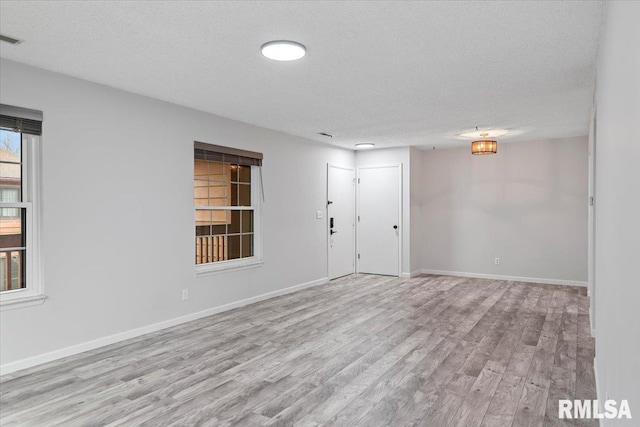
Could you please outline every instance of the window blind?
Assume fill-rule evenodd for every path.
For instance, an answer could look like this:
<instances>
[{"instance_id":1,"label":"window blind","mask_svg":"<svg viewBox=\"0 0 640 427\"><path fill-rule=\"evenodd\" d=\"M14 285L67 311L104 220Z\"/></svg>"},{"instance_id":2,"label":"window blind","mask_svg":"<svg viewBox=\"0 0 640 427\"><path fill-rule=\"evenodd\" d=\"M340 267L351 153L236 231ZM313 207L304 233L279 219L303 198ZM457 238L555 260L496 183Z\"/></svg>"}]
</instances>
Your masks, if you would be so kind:
<instances>
[{"instance_id":1,"label":"window blind","mask_svg":"<svg viewBox=\"0 0 640 427\"><path fill-rule=\"evenodd\" d=\"M195 158L201 160L219 161L248 166L262 166L263 153L260 153L237 149L199 142L194 142Z\"/></svg>"},{"instance_id":2,"label":"window blind","mask_svg":"<svg viewBox=\"0 0 640 427\"><path fill-rule=\"evenodd\" d=\"M42 129L43 115L42 111L35 110L3 104L0 104L0 127L10 129L14 131L30 134L37 135L42 135Z\"/></svg>"}]
</instances>

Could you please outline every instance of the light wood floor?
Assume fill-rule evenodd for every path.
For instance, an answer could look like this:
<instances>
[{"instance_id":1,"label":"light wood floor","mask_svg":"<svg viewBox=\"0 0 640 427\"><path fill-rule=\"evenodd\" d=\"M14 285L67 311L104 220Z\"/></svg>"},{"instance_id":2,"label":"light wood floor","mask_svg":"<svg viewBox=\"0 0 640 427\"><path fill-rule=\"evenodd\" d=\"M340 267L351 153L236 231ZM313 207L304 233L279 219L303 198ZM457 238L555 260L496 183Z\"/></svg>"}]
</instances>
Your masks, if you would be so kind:
<instances>
[{"instance_id":1,"label":"light wood floor","mask_svg":"<svg viewBox=\"0 0 640 427\"><path fill-rule=\"evenodd\" d=\"M479 426L563 425L557 417L558 399L595 399L593 367L594 343L589 333L588 302L584 288L425 275L410 280L357 274L334 282L199 320L0 378L2 425L46 426L107 425L137 426L248 425ZM577 425L598 425L581 421Z\"/></svg>"}]
</instances>

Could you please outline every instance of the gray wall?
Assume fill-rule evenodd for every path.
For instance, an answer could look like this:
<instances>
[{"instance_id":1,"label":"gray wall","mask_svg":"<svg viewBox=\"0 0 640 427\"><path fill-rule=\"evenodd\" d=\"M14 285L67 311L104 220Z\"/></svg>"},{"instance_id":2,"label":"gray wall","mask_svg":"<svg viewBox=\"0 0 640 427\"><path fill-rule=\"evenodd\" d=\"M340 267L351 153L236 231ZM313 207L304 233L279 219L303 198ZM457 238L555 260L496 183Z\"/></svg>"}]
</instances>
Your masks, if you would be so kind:
<instances>
[{"instance_id":1,"label":"gray wall","mask_svg":"<svg viewBox=\"0 0 640 427\"><path fill-rule=\"evenodd\" d=\"M587 282L587 198L588 154L586 137L562 139L499 144L498 154L489 156L472 156L468 148L441 150L430 150L423 152L421 183L424 203L422 215L423 241L423 269L434 270L574 282ZM493 264L496 257L500 258L500 265ZM412 224L419 219L413 216Z\"/></svg>"},{"instance_id":2,"label":"gray wall","mask_svg":"<svg viewBox=\"0 0 640 427\"><path fill-rule=\"evenodd\" d=\"M606 420L606 425L638 425L640 416L640 333L638 326L640 319L640 276L637 269L640 264L640 145L639 134L640 112L640 27L637 22L640 15L640 2L609 2L607 6L604 37L601 43L597 75L596 172L596 198L595 283L597 310L596 329L596 364L599 399L628 399L634 421Z\"/></svg>"},{"instance_id":3,"label":"gray wall","mask_svg":"<svg viewBox=\"0 0 640 427\"><path fill-rule=\"evenodd\" d=\"M40 306L4 311L0 314L0 363L5 364L120 333L299 284L327 278L327 253L325 220L316 219L315 212L326 208L326 162L354 165L353 152L275 132L12 62L2 59L0 78L0 102L44 111L43 153L44 209L43 252L47 301ZM194 277L193 140L263 152L266 201L263 209L264 267L198 278ZM190 300L181 301L181 288L189 288Z\"/></svg>"}]
</instances>

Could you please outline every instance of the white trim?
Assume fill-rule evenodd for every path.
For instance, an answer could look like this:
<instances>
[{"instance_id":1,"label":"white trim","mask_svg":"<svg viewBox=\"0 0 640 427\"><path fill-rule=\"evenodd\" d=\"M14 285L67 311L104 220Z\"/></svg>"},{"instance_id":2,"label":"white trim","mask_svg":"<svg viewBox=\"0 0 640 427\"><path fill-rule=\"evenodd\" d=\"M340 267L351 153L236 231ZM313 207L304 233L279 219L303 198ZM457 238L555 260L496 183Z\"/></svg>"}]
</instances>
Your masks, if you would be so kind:
<instances>
[{"instance_id":1,"label":"white trim","mask_svg":"<svg viewBox=\"0 0 640 427\"><path fill-rule=\"evenodd\" d=\"M195 210L209 210L216 211L220 210L247 211L251 211L256 209L252 206L208 206L196 205L198 206L194 206ZM243 184L246 185L248 184Z\"/></svg>"},{"instance_id":2,"label":"white trim","mask_svg":"<svg viewBox=\"0 0 640 427\"><path fill-rule=\"evenodd\" d=\"M422 270L418 269L420 270L415 270L411 272L402 272L400 275L401 278L412 278L420 275L421 273L422 275Z\"/></svg>"},{"instance_id":3,"label":"white trim","mask_svg":"<svg viewBox=\"0 0 640 427\"><path fill-rule=\"evenodd\" d=\"M378 164L366 165L358 166L357 169L371 169L384 168L388 168L397 167L402 165L402 163L390 163L388 164Z\"/></svg>"},{"instance_id":4,"label":"white trim","mask_svg":"<svg viewBox=\"0 0 640 427\"><path fill-rule=\"evenodd\" d=\"M596 239L595 226L597 213L595 185L597 146L596 136L597 118L597 104L595 98L596 94L594 92L594 98L590 115L588 138L588 192L589 199L588 204L588 267L588 294L590 302L590 325L591 329L595 330L596 326L597 305L595 299L596 297L595 292L596 284L595 280L596 262L595 255Z\"/></svg>"},{"instance_id":5,"label":"white trim","mask_svg":"<svg viewBox=\"0 0 640 427\"><path fill-rule=\"evenodd\" d=\"M26 295L18 298L8 299L2 301L1 306L2 311L4 311L21 308L39 305L43 304L47 297L44 295ZM7 292L14 292L12 291L4 291Z\"/></svg>"},{"instance_id":6,"label":"white trim","mask_svg":"<svg viewBox=\"0 0 640 427\"><path fill-rule=\"evenodd\" d=\"M0 294L0 311L15 309L42 304L46 299L44 293L41 233L42 215L42 198L41 137L24 133L21 139L22 156L23 156L22 164L26 166L23 170L22 181L23 192L22 197L23 202L13 203L2 203L2 207L13 207L25 209L27 234L25 256L26 287L21 289L4 291Z\"/></svg>"},{"instance_id":7,"label":"white trim","mask_svg":"<svg viewBox=\"0 0 640 427\"><path fill-rule=\"evenodd\" d=\"M195 275L198 277L208 276L218 274L235 271L239 271L249 269L260 267L264 265L264 261L256 258L257 257L251 257L249 258L244 258L236 260L220 261L220 262L201 264L197 265Z\"/></svg>"},{"instance_id":8,"label":"white trim","mask_svg":"<svg viewBox=\"0 0 640 427\"><path fill-rule=\"evenodd\" d=\"M596 398L598 401L600 406L602 404L599 402L604 402L606 398L606 396L601 396L599 385L599 382L597 366L597 359L595 356L593 360L594 374L596 393ZM603 418L599 418L599 426L603 427L605 422Z\"/></svg>"},{"instance_id":9,"label":"white trim","mask_svg":"<svg viewBox=\"0 0 640 427\"><path fill-rule=\"evenodd\" d=\"M404 227L405 225L403 221L404 215L404 209L403 203L404 199L403 184L403 179L404 167L403 163L398 163L398 179L399 189L398 212L398 238L398 277L401 277L401 273L403 268L404 262L404 250L403 252L404 245L404 241L403 237L404 233Z\"/></svg>"},{"instance_id":10,"label":"white trim","mask_svg":"<svg viewBox=\"0 0 640 427\"><path fill-rule=\"evenodd\" d=\"M516 281L523 282L559 285L576 286L586 287L588 282L557 279L526 277L515 276L497 275L477 273L450 271L427 269L422 269L421 274L429 274L464 277L500 280Z\"/></svg>"},{"instance_id":11,"label":"white trim","mask_svg":"<svg viewBox=\"0 0 640 427\"><path fill-rule=\"evenodd\" d=\"M355 168L352 166L347 166L334 163L330 162L328 162L327 165L327 167L331 167L346 170L351 171L355 173Z\"/></svg>"},{"instance_id":12,"label":"white trim","mask_svg":"<svg viewBox=\"0 0 640 427\"><path fill-rule=\"evenodd\" d=\"M244 306L304 289L328 283L328 277L318 279L245 299L200 311L138 328L118 333L97 339L28 358L0 365L0 376L39 365L98 348L174 326Z\"/></svg>"}]
</instances>

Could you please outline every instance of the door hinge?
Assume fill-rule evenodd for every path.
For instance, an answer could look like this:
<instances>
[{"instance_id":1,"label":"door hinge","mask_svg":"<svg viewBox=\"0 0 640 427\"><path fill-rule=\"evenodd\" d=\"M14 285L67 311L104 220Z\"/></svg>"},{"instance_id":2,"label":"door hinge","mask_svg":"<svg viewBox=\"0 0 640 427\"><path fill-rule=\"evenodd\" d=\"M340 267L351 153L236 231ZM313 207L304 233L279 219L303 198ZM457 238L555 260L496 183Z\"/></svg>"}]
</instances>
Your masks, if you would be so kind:
<instances>
[{"instance_id":1,"label":"door hinge","mask_svg":"<svg viewBox=\"0 0 640 427\"><path fill-rule=\"evenodd\" d=\"M358 259L360 259L360 253L358 253L357 256Z\"/></svg>"},{"instance_id":2,"label":"door hinge","mask_svg":"<svg viewBox=\"0 0 640 427\"><path fill-rule=\"evenodd\" d=\"M358 184L360 184L360 178L357 179Z\"/></svg>"},{"instance_id":3,"label":"door hinge","mask_svg":"<svg viewBox=\"0 0 640 427\"><path fill-rule=\"evenodd\" d=\"M357 221L360 222L360 217L358 214L357 219Z\"/></svg>"},{"instance_id":4,"label":"door hinge","mask_svg":"<svg viewBox=\"0 0 640 427\"><path fill-rule=\"evenodd\" d=\"M592 196L590 196L589 200L590 206L594 206L594 197Z\"/></svg>"}]
</instances>

